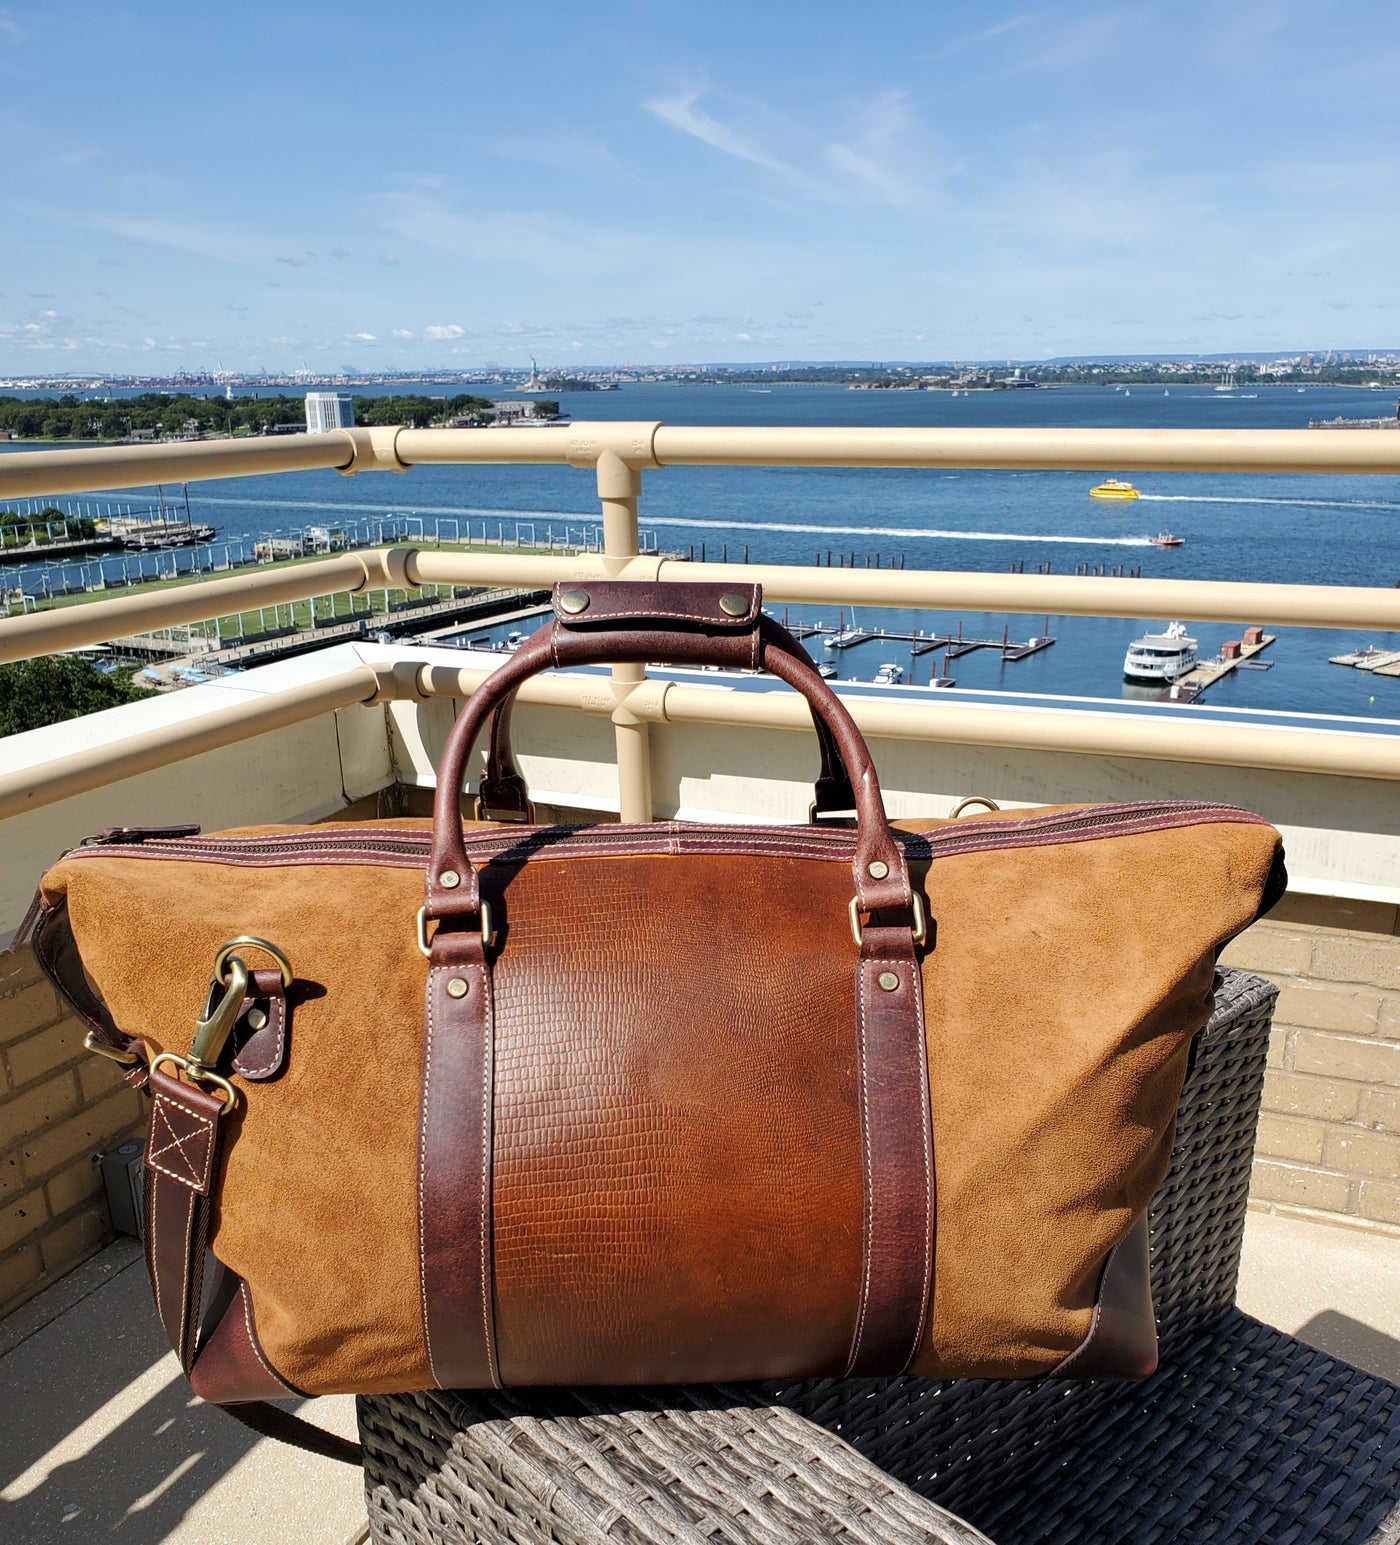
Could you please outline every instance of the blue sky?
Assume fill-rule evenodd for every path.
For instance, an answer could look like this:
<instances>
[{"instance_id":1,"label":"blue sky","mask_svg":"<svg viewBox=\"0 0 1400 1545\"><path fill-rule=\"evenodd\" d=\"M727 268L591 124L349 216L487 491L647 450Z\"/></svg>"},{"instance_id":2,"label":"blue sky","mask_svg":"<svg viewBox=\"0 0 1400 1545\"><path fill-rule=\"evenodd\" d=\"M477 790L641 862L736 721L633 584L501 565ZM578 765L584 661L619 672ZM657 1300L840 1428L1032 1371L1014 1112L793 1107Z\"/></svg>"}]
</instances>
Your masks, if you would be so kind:
<instances>
[{"instance_id":1,"label":"blue sky","mask_svg":"<svg viewBox=\"0 0 1400 1545\"><path fill-rule=\"evenodd\" d=\"M1067 353L1181 352L1400 345L1400 7L1382 1L1160 4L788 3L370 4L245 1L237 6L13 0L0 6L0 91L7 134L0 198L0 372L401 367L728 360L1035 358Z\"/></svg>"}]
</instances>

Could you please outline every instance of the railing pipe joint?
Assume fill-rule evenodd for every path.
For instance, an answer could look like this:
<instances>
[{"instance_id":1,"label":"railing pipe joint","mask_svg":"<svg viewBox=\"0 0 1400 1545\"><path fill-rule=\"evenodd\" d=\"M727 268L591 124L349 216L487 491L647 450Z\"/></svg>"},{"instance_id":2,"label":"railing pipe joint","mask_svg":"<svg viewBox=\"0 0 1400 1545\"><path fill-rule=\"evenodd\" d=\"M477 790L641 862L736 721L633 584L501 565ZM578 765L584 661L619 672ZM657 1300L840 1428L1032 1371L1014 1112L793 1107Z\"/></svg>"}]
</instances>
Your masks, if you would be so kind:
<instances>
[{"instance_id":1,"label":"railing pipe joint","mask_svg":"<svg viewBox=\"0 0 1400 1545\"><path fill-rule=\"evenodd\" d=\"M396 447L397 438L403 426L379 426L375 427L347 427L337 431L351 442L353 453L351 461L338 469L343 476L350 476L369 471L407 472L411 467L399 458Z\"/></svg>"},{"instance_id":2,"label":"railing pipe joint","mask_svg":"<svg viewBox=\"0 0 1400 1545\"><path fill-rule=\"evenodd\" d=\"M655 453L655 439L658 431L664 427L659 421L620 421L615 423L595 422L566 429L565 457L570 465L579 468L601 465L605 455L635 470L659 468L661 464ZM635 497L640 485L612 494L603 492L601 481L603 475L600 469L600 497Z\"/></svg>"}]
</instances>

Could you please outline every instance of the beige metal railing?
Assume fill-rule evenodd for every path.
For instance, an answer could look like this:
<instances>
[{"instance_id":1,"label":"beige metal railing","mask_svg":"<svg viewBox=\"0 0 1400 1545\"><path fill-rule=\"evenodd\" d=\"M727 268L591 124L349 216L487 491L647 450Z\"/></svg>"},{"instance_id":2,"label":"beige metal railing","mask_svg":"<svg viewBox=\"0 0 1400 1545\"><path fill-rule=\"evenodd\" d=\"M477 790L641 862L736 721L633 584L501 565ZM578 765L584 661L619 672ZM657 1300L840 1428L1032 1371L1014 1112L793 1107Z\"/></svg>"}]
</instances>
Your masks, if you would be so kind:
<instances>
[{"instance_id":1,"label":"beige metal railing","mask_svg":"<svg viewBox=\"0 0 1400 1545\"><path fill-rule=\"evenodd\" d=\"M1400 438L1325 431L710 428L640 423L579 423L564 428L469 430L352 429L328 434L172 446L36 452L0 457L0 500L323 467L350 473L446 463L552 463L594 468L604 525L604 552L567 558L397 549L349 554L284 569L0 620L0 661L100 642L112 637L330 593L437 583L548 585L556 580L608 577L759 581L772 601L1109 616L1159 616L1319 627L1400 629L1400 590L948 572L694 563L637 553L637 508L642 472L672 465L932 466L1400 474ZM990 714L965 707L891 702L858 709L865 728L907 738L1059 749L1400 779L1400 741L1387 737L1202 724L1183 719L1153 723L1020 709ZM643 821L651 814L647 724L668 719L797 722L799 705L646 682L641 666L615 666L608 705L616 732L623 817ZM480 673L424 671L407 680L366 670L307 691L303 716L375 696L470 692ZM259 730L259 705L247 705L217 725L206 717L156 733L121 762L127 772L189 754ZM523 696L599 709L597 684L531 683ZM15 775L0 779L0 815L60 797L41 787L24 792ZM86 752L54 777L65 792L92 785L100 769ZM292 693L263 706L268 729L295 718Z\"/></svg>"}]
</instances>

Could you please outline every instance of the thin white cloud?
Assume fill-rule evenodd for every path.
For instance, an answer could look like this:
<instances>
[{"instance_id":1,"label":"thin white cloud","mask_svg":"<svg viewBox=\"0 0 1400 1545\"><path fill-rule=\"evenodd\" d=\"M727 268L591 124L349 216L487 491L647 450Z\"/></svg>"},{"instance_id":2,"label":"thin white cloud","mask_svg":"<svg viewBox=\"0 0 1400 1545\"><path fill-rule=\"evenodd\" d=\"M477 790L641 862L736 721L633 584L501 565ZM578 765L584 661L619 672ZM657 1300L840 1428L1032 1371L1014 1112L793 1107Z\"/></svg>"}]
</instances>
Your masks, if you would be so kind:
<instances>
[{"instance_id":1,"label":"thin white cloud","mask_svg":"<svg viewBox=\"0 0 1400 1545\"><path fill-rule=\"evenodd\" d=\"M1017 29L1045 19L1056 13L1048 8L1010 17L989 27L955 40L930 54L925 56L929 62L936 62L977 47Z\"/></svg>"},{"instance_id":2,"label":"thin white cloud","mask_svg":"<svg viewBox=\"0 0 1400 1545\"><path fill-rule=\"evenodd\" d=\"M165 247L202 257L219 259L237 263L251 263L265 260L271 252L271 245L244 231L217 227L205 221L166 216L106 215L95 214L74 217L65 215L56 216L65 223L114 235L136 242Z\"/></svg>"},{"instance_id":3,"label":"thin white cloud","mask_svg":"<svg viewBox=\"0 0 1400 1545\"><path fill-rule=\"evenodd\" d=\"M427 326L424 330L424 337L429 340L440 341L451 340L463 337L466 329L457 324Z\"/></svg>"},{"instance_id":4,"label":"thin white cloud","mask_svg":"<svg viewBox=\"0 0 1400 1545\"><path fill-rule=\"evenodd\" d=\"M8 9L0 8L0 35L6 37L15 42L26 41L29 35L25 28L15 19Z\"/></svg>"},{"instance_id":5,"label":"thin white cloud","mask_svg":"<svg viewBox=\"0 0 1400 1545\"><path fill-rule=\"evenodd\" d=\"M369 332L360 331L346 334L346 341L371 342L378 342L377 335Z\"/></svg>"},{"instance_id":6,"label":"thin white cloud","mask_svg":"<svg viewBox=\"0 0 1400 1545\"><path fill-rule=\"evenodd\" d=\"M768 154L707 114L695 109L700 92L688 91L673 97L658 99L644 104L646 110L672 127L723 153L788 177L795 176L793 169L780 160Z\"/></svg>"}]
</instances>

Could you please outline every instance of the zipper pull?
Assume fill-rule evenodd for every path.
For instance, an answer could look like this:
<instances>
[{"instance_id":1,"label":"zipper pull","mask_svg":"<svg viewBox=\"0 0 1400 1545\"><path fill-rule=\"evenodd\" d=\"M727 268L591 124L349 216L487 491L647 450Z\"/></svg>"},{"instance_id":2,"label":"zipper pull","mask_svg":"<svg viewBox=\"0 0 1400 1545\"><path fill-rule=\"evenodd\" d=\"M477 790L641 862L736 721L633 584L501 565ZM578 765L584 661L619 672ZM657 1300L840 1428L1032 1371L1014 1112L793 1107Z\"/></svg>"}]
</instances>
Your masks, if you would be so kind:
<instances>
[{"instance_id":1,"label":"zipper pull","mask_svg":"<svg viewBox=\"0 0 1400 1545\"><path fill-rule=\"evenodd\" d=\"M97 834L85 837L78 847L106 845L138 844L147 840L178 838L198 835L201 829L198 824L183 824L160 827L110 827Z\"/></svg>"}]
</instances>

